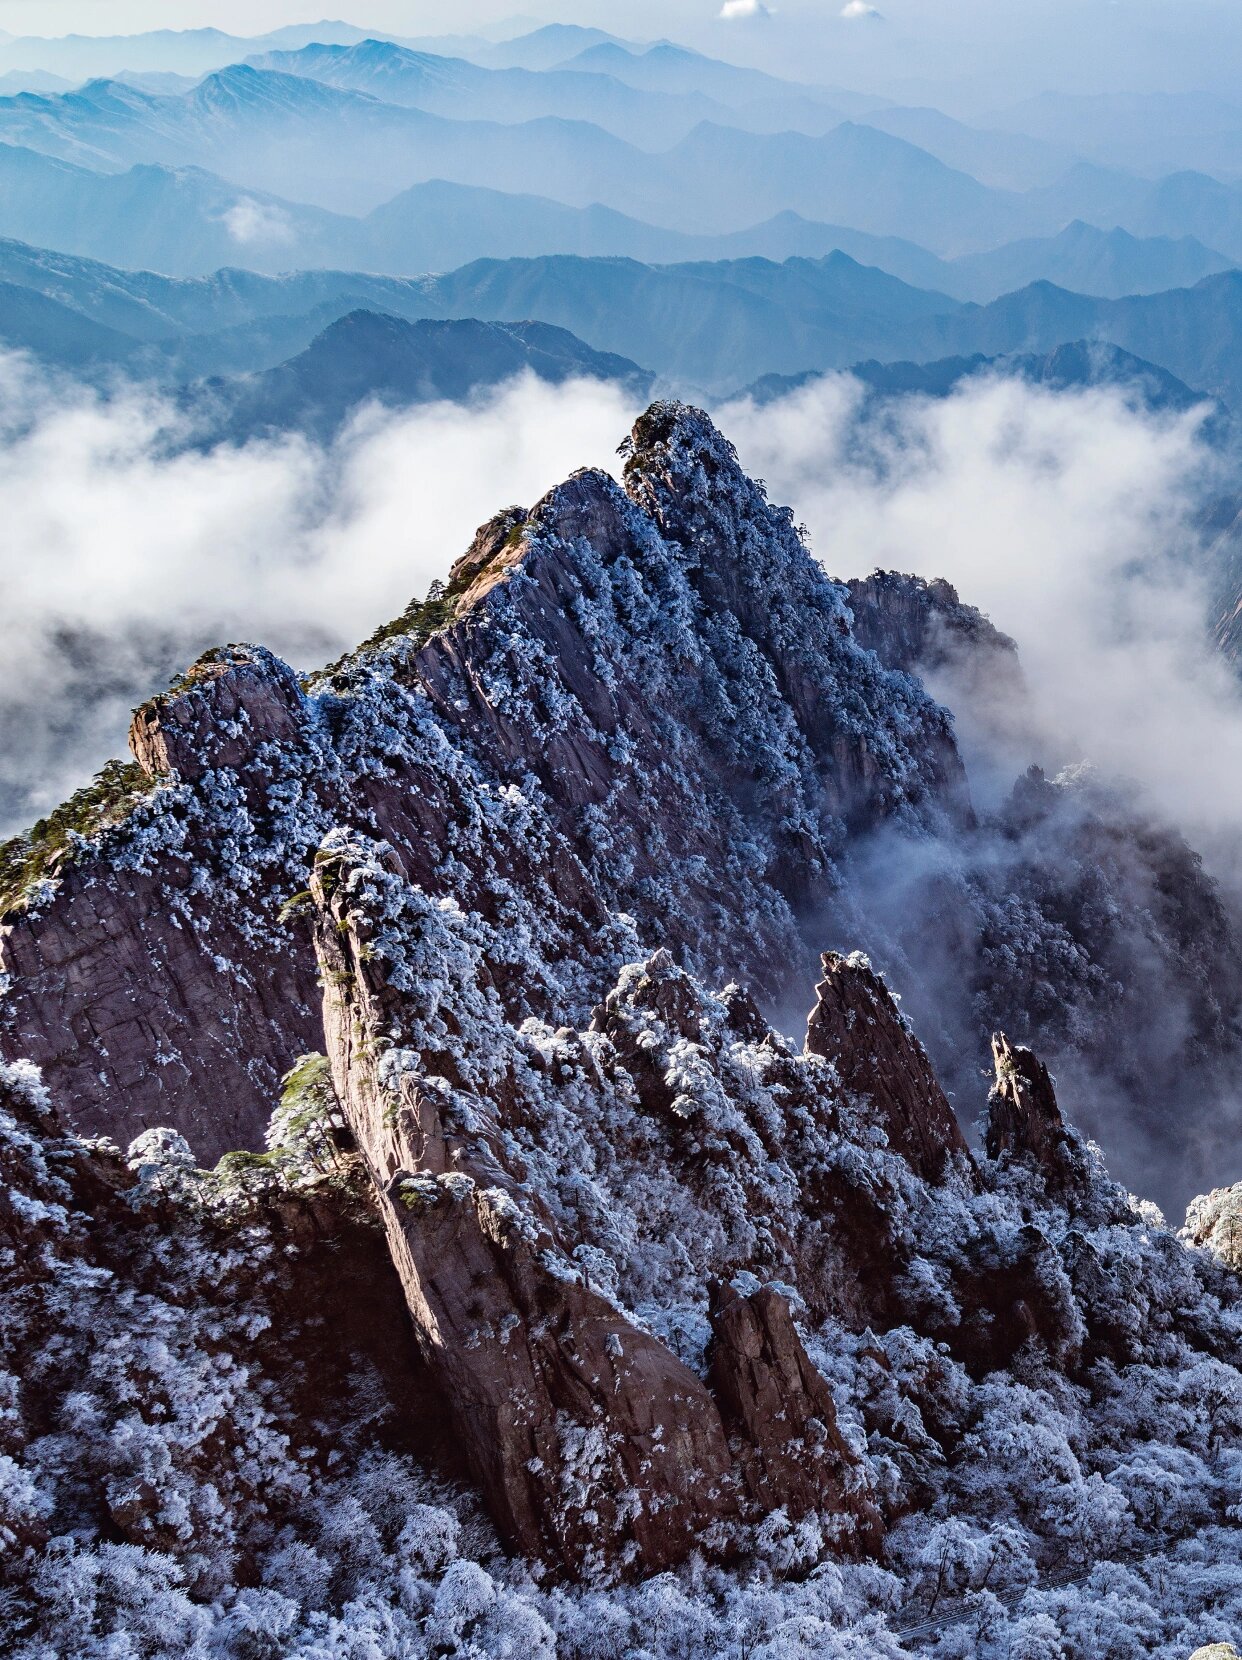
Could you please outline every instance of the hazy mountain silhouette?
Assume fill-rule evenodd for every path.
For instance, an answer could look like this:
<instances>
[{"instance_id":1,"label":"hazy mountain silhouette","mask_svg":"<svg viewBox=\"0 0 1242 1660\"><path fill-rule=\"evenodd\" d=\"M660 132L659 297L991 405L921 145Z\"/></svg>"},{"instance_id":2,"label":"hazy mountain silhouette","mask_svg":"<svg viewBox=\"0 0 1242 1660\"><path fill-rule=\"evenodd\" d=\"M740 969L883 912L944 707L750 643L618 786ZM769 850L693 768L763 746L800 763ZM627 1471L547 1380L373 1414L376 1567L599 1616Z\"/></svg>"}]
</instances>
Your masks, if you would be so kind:
<instances>
[{"instance_id":1,"label":"hazy mountain silhouette","mask_svg":"<svg viewBox=\"0 0 1242 1660\"><path fill-rule=\"evenodd\" d=\"M599 46L629 48L634 45L597 28L557 23L544 26L503 42L480 47L474 54L479 61L495 67L541 70L557 67L586 50Z\"/></svg>"},{"instance_id":2,"label":"hazy mountain silhouette","mask_svg":"<svg viewBox=\"0 0 1242 1660\"><path fill-rule=\"evenodd\" d=\"M957 301L915 288L838 253L821 260L793 260L780 264L758 259L651 267L632 260L555 256L529 260L479 261L443 276L402 279L347 272L314 271L276 278L230 269L196 281L121 270L7 241L0 244L0 279L25 285L160 350L149 355L150 371L166 379L271 367L308 345L334 318L362 308L410 318L472 318L509 323L535 319L568 330L595 351L615 354L689 386L726 390L764 373L843 365L865 355L884 355L892 338L904 339L921 323L958 309Z\"/></svg>"},{"instance_id":3,"label":"hazy mountain silhouette","mask_svg":"<svg viewBox=\"0 0 1242 1660\"><path fill-rule=\"evenodd\" d=\"M1065 341L1082 339L1110 343L1161 367L1191 387L1218 397L1234 408L1242 407L1242 272L1229 270L1186 288L1150 295L1108 300L1075 295L1042 281L984 306L966 306L953 314L929 318L917 331L910 356L925 358L982 352L988 355L1049 351Z\"/></svg>"},{"instance_id":4,"label":"hazy mountain silhouette","mask_svg":"<svg viewBox=\"0 0 1242 1660\"><path fill-rule=\"evenodd\" d=\"M513 123L549 117L590 122L647 150L676 142L703 119L740 120L728 106L703 95L645 91L608 76L557 70L537 72L521 68L500 69L408 50L389 42L368 40L351 47L312 45L295 52L268 53L248 59L250 66L263 71L300 76L346 90L365 93L387 103L419 109L456 120L480 120ZM840 120L839 112L820 105L814 130L822 133ZM771 120L786 125L774 109Z\"/></svg>"},{"instance_id":5,"label":"hazy mountain silhouette","mask_svg":"<svg viewBox=\"0 0 1242 1660\"><path fill-rule=\"evenodd\" d=\"M1102 165L1153 174L1195 171L1235 178L1242 172L1242 100L1227 99L1204 92L1076 93L1050 91L986 117L988 126L1030 136L1071 150Z\"/></svg>"},{"instance_id":6,"label":"hazy mountain silhouette","mask_svg":"<svg viewBox=\"0 0 1242 1660\"><path fill-rule=\"evenodd\" d=\"M237 262L268 270L339 263L370 265L368 240L356 221L239 187L203 169L142 164L119 173L103 174L14 145L0 146L0 232L7 236L132 269L148 268L177 275L206 273Z\"/></svg>"},{"instance_id":7,"label":"hazy mountain silhouette","mask_svg":"<svg viewBox=\"0 0 1242 1660\"><path fill-rule=\"evenodd\" d=\"M851 365L847 371L880 399L913 395L936 398L949 396L967 381L992 374L1016 378L1057 391L1106 386L1126 389L1152 411L1186 411L1203 405L1204 394L1191 388L1160 367L1111 345L1077 340L1065 344L1046 354L954 357L924 363L867 361ZM768 375L746 388L743 394L764 406L820 378L818 374L806 373L794 376ZM1219 407L1214 418L1218 429L1227 421L1226 411Z\"/></svg>"},{"instance_id":8,"label":"hazy mountain silhouette","mask_svg":"<svg viewBox=\"0 0 1242 1660\"><path fill-rule=\"evenodd\" d=\"M1119 228L1105 231L1076 220L1055 237L1024 240L948 262L942 287L961 298L987 300L1043 279L1079 293L1115 298L1188 286L1231 267L1233 262L1191 237L1136 237Z\"/></svg>"},{"instance_id":9,"label":"hazy mountain silhouette","mask_svg":"<svg viewBox=\"0 0 1242 1660\"><path fill-rule=\"evenodd\" d=\"M32 288L0 281L0 343L11 349L27 351L57 367L82 371L124 366L139 357L136 340Z\"/></svg>"},{"instance_id":10,"label":"hazy mountain silhouette","mask_svg":"<svg viewBox=\"0 0 1242 1660\"><path fill-rule=\"evenodd\" d=\"M203 275L237 262L259 271L356 268L399 275L451 270L475 260L560 254L628 257L655 264L739 258L823 257L837 250L915 286L983 302L1039 279L1079 292L1115 297L1187 285L1231 266L1227 258L1191 238L1139 238L1074 222L1056 237L1027 240L947 262L905 239L878 236L784 212L744 230L717 236L692 235L654 226L598 204L578 209L550 199L434 180L411 187L360 220L237 186L201 168L143 165L106 175L14 145L0 146L0 235L133 269L152 269L174 275Z\"/></svg>"},{"instance_id":11,"label":"hazy mountain silhouette","mask_svg":"<svg viewBox=\"0 0 1242 1660\"><path fill-rule=\"evenodd\" d=\"M935 109L896 106L869 111L863 118L866 124L917 145L947 165L971 175L981 183L1008 190L1024 190L1054 184L1076 160L1074 150L1018 132L991 131L964 124Z\"/></svg>"},{"instance_id":12,"label":"hazy mountain silhouette","mask_svg":"<svg viewBox=\"0 0 1242 1660\"><path fill-rule=\"evenodd\" d=\"M53 72L72 81L117 75L123 71L206 74L256 52L295 49L312 41L350 43L367 37L367 31L339 21L305 25L294 25L254 37L236 36L214 28L180 30L162 29L127 35L6 36L0 44L0 70Z\"/></svg>"},{"instance_id":13,"label":"hazy mountain silhouette","mask_svg":"<svg viewBox=\"0 0 1242 1660\"><path fill-rule=\"evenodd\" d=\"M888 101L835 86L805 85L786 81L757 70L714 59L667 41L644 48L633 48L614 42L593 46L559 67L607 76L644 90L686 97L706 96L737 111L761 113L788 128L816 130L817 112L827 106L848 116L864 115L885 105Z\"/></svg>"},{"instance_id":14,"label":"hazy mountain silhouette","mask_svg":"<svg viewBox=\"0 0 1242 1660\"><path fill-rule=\"evenodd\" d=\"M570 333L541 323L495 324L475 320L413 321L367 311L355 311L330 324L300 355L268 371L230 382L216 381L197 391L191 406L200 412L206 439L242 441L271 432L298 430L324 440L331 437L359 405L371 402L397 407L439 400L465 401L526 371L556 385L577 376L619 382L640 404L649 396L654 378L626 359L591 351Z\"/></svg>"}]
</instances>

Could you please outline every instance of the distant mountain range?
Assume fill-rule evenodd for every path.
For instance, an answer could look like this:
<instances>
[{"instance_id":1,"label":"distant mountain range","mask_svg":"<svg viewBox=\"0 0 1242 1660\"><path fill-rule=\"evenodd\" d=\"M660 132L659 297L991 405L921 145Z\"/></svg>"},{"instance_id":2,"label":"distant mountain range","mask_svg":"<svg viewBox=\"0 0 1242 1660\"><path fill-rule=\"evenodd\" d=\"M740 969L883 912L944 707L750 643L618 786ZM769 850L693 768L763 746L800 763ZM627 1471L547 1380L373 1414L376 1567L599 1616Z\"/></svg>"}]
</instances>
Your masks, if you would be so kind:
<instances>
[{"instance_id":1,"label":"distant mountain range","mask_svg":"<svg viewBox=\"0 0 1242 1660\"><path fill-rule=\"evenodd\" d=\"M832 106L852 116L887 105L888 100L862 94L841 87L791 83L755 69L717 60L664 40L641 48L614 40L597 43L561 63L563 68L606 75L643 89L684 96L698 93L737 109L787 105L796 110L803 104Z\"/></svg>"},{"instance_id":2,"label":"distant mountain range","mask_svg":"<svg viewBox=\"0 0 1242 1660\"><path fill-rule=\"evenodd\" d=\"M236 193L280 199L281 211L250 244L254 258L270 265L284 236L297 251L315 235L304 223L307 207L351 219L379 209L410 187L436 181L546 199L565 208L620 213L646 228L677 224L681 233L718 238L788 215L882 239L898 238L953 260L1010 242L1054 237L1075 219L1145 238L1195 239L1218 260L1242 258L1242 187L1188 172L1154 182L1079 161L1059 172L1037 143L1038 166L1011 153L1006 169L1052 179L1027 190L986 184L886 126L911 131L945 152L1016 145L1012 136L978 133L930 112L872 109L864 120L836 120L841 111L794 88L785 99L726 106L710 92L638 88L596 69L541 71L492 67L410 51L388 41L368 41L263 54L256 63L232 65L177 93L155 93L129 79L91 82L76 91L0 98L0 141L96 172L121 173L137 165L210 172ZM700 79L716 87L752 73L718 66ZM336 263L351 263L360 251L356 227ZM607 60L643 64L655 55L610 51ZM809 131L761 130L802 121ZM380 243L374 256L389 262L397 253Z\"/></svg>"},{"instance_id":3,"label":"distant mountain range","mask_svg":"<svg viewBox=\"0 0 1242 1660\"><path fill-rule=\"evenodd\" d=\"M650 395L655 377L624 358L593 352L569 332L538 323L492 324L476 321L415 321L359 310L334 322L292 359L262 373L199 383L183 400L194 423L195 443L239 442L296 430L324 442L334 436L360 407L372 403L395 409L437 400L464 402L527 371L554 385L579 376L616 383L641 407ZM1204 397L1155 365L1107 344L1072 342L1044 355L954 358L924 364L864 362L847 367L878 403L911 395L945 398L969 380L997 374L1059 391L1099 387L1122 388L1153 412L1183 412L1202 405ZM766 376L746 393L760 406L772 403L818 377ZM1233 429L1227 412L1219 405L1207 422L1210 435L1222 441Z\"/></svg>"},{"instance_id":4,"label":"distant mountain range","mask_svg":"<svg viewBox=\"0 0 1242 1660\"><path fill-rule=\"evenodd\" d=\"M622 39L598 28L573 24L553 23L499 42L479 40L469 43L463 54L492 67L524 69L538 71L559 67L585 52L604 47L637 53L643 50L642 44ZM434 50L422 42L424 49Z\"/></svg>"},{"instance_id":5,"label":"distant mountain range","mask_svg":"<svg viewBox=\"0 0 1242 1660\"><path fill-rule=\"evenodd\" d=\"M1191 237L1137 237L1120 228L1104 231L1078 220L1054 237L1023 240L946 263L938 286L960 298L987 301L1043 279L1075 292L1111 299L1190 286L1204 278L1232 268L1234 262Z\"/></svg>"},{"instance_id":6,"label":"distant mountain range","mask_svg":"<svg viewBox=\"0 0 1242 1660\"><path fill-rule=\"evenodd\" d=\"M982 352L990 356L1023 352L1046 353L1067 340L1085 339L1110 343L1163 368L1192 388L1216 396L1233 408L1242 408L1242 272L1230 270L1186 288L1153 295L1104 300L1070 293L1042 281L984 306L965 306L951 316L930 317L921 328L911 356L926 358Z\"/></svg>"},{"instance_id":7,"label":"distant mountain range","mask_svg":"<svg viewBox=\"0 0 1242 1660\"><path fill-rule=\"evenodd\" d=\"M0 41L0 73L48 72L73 82L129 72L168 72L201 76L259 52L296 49L312 42L352 44L374 33L345 23L323 22L311 25L295 25L255 37L236 36L214 28L182 30L163 29L128 35L99 36L74 34L59 37L5 36Z\"/></svg>"},{"instance_id":8,"label":"distant mountain range","mask_svg":"<svg viewBox=\"0 0 1242 1660\"><path fill-rule=\"evenodd\" d=\"M626 260L581 260L561 257L476 263L434 281L434 302L448 314L512 320L534 316L570 329L597 348L628 356L689 389L709 393L732 389L754 364L763 371L819 366L842 366L861 356L885 355L890 340L906 338L935 317L949 316L959 308L951 298L914 288L836 252L822 260L793 259L779 265L760 259L653 267Z\"/></svg>"},{"instance_id":9,"label":"distant mountain range","mask_svg":"<svg viewBox=\"0 0 1242 1660\"><path fill-rule=\"evenodd\" d=\"M27 71L15 70L0 73L0 97L12 97L24 92L33 93L59 93L74 90L75 81L36 69Z\"/></svg>"},{"instance_id":10,"label":"distant mountain range","mask_svg":"<svg viewBox=\"0 0 1242 1660\"><path fill-rule=\"evenodd\" d=\"M1130 392L1152 411L1185 412L1203 405L1204 396L1158 366L1106 343L1079 341L1066 343L1045 354L1017 354L990 357L980 354L921 363L872 361L852 364L847 371L880 401L909 396L940 398L949 396L970 380L999 375L1058 391L1108 386ZM795 376L766 375L742 394L763 407L815 382L821 376L806 373ZM1220 436L1230 424L1228 412L1219 406L1210 419L1213 431Z\"/></svg>"},{"instance_id":11,"label":"distant mountain range","mask_svg":"<svg viewBox=\"0 0 1242 1660\"><path fill-rule=\"evenodd\" d=\"M437 177L560 196L567 185L581 203L607 198L634 162L650 172L654 160L595 125L552 118L505 126L502 122L451 120L304 78L235 65L207 77L190 91L171 97L146 93L124 81L96 81L71 94L0 99L0 140L99 171L120 171L137 163L203 167L251 190L263 190L341 212L367 211L409 185Z\"/></svg>"},{"instance_id":12,"label":"distant mountain range","mask_svg":"<svg viewBox=\"0 0 1242 1660\"><path fill-rule=\"evenodd\" d=\"M993 131L964 124L932 108L891 106L870 110L860 117L869 125L915 145L953 169L969 174L982 184L1006 191L1023 191L1055 185L1079 159L1073 150L1017 132Z\"/></svg>"},{"instance_id":13,"label":"distant mountain range","mask_svg":"<svg viewBox=\"0 0 1242 1660\"><path fill-rule=\"evenodd\" d=\"M650 264L740 258L821 257L838 250L916 286L983 302L1042 278L1076 291L1110 298L1183 286L1230 267L1229 259L1192 239L1136 238L1121 230L1104 232L1078 221L1057 234L946 262L902 238L881 237L784 213L744 231L718 237L694 236L654 227L601 206L573 208L553 200L437 181L415 186L360 219L300 205L264 192L248 191L201 169L145 165L105 175L16 146L0 146L0 232L13 238L131 269L152 269L175 275L205 275L234 263L265 271L343 267L399 275L451 270L478 259L560 254L631 257Z\"/></svg>"},{"instance_id":14,"label":"distant mountain range","mask_svg":"<svg viewBox=\"0 0 1242 1660\"><path fill-rule=\"evenodd\" d=\"M18 107L0 108L0 136L70 161L114 169L137 163L204 167L242 186L353 212L433 177L552 197L580 207L597 201L638 218L718 234L787 210L876 235L905 235L947 257L1012 240L1054 234L1075 217L1142 236L1191 236L1242 259L1242 101L1196 94L1047 94L966 124L932 108L908 107L843 87L795 83L663 41L640 45L599 30L557 23L499 42L469 35L414 38L322 21L246 38L216 29L158 30L127 36L0 39L0 93L21 94ZM603 151L579 130L515 136L513 157L498 155L494 127L532 122L583 123L624 141L639 156ZM371 99L391 113L313 99L238 78L244 65ZM845 118L909 150L844 132L822 153L780 141L752 148L721 137L720 129L767 139L826 138ZM171 105L145 109L89 83L117 83ZM403 109L483 130L446 132L400 120ZM703 152L723 145L716 169L705 166ZM353 194L343 189L341 170L353 161ZM203 96L194 82L225 78Z\"/></svg>"},{"instance_id":15,"label":"distant mountain range","mask_svg":"<svg viewBox=\"0 0 1242 1660\"><path fill-rule=\"evenodd\" d=\"M241 188L200 169L142 165L120 172L103 174L16 146L0 146L0 229L13 238L135 270L152 269L179 276L206 274L225 265L244 264L271 270L329 264L370 265L365 255L368 238L358 222Z\"/></svg>"},{"instance_id":16,"label":"distant mountain range","mask_svg":"<svg viewBox=\"0 0 1242 1660\"><path fill-rule=\"evenodd\" d=\"M127 272L11 242L0 244L0 279L22 284L149 349L120 354L124 362L165 381L270 368L304 347L334 318L363 307L403 317L523 322L535 319L570 331L596 351L615 354L691 389L724 391L764 373L843 365L859 357L885 354L889 340L906 338L919 324L960 308L952 298L915 288L839 253L822 260L748 260L654 267L627 260L587 260L565 257L475 263L443 276L406 279L322 271L273 278L234 270L196 281ZM43 336L28 341L0 308L0 338L54 356Z\"/></svg>"},{"instance_id":17,"label":"distant mountain range","mask_svg":"<svg viewBox=\"0 0 1242 1660\"><path fill-rule=\"evenodd\" d=\"M1242 98L1227 99L1201 92L1171 93L1096 93L1087 95L1049 91L1009 109L996 111L984 118L986 126L995 131L1028 136L1106 167L1122 168L1153 176L1195 170L1234 181L1242 175Z\"/></svg>"},{"instance_id":18,"label":"distant mountain range","mask_svg":"<svg viewBox=\"0 0 1242 1660\"><path fill-rule=\"evenodd\" d=\"M796 130L821 135L840 123L844 113L826 102L804 97L770 97L736 106L692 89L674 91L636 87L623 78L583 69L492 68L469 61L416 52L387 41L368 40L352 46L310 45L297 51L266 53L246 60L255 69L307 78L341 89L368 94L386 103L414 108L453 119L516 123L548 117L589 122L646 150L677 142L702 121L714 121L762 132Z\"/></svg>"},{"instance_id":19,"label":"distant mountain range","mask_svg":"<svg viewBox=\"0 0 1242 1660\"><path fill-rule=\"evenodd\" d=\"M48 364L80 373L136 366L139 355L135 339L32 287L0 280L0 342L12 348L28 351Z\"/></svg>"},{"instance_id":20,"label":"distant mountain range","mask_svg":"<svg viewBox=\"0 0 1242 1660\"><path fill-rule=\"evenodd\" d=\"M475 262L445 275L408 278L325 270L275 277L235 269L192 280L129 271L9 241L0 245L0 339L68 368L117 366L170 385L205 377L260 373L292 359L339 319L362 309L408 320L472 320L510 325L538 321L575 336L583 351L607 354L641 368L694 395L716 399L770 375L797 376L866 362L927 364L950 358L1045 357L1071 342L1113 346L1232 408L1242 408L1242 272L1227 270L1188 287L1150 295L1101 300L1040 281L983 306L915 287L840 254L783 262L751 259L650 266L633 260L562 257Z\"/></svg>"}]
</instances>

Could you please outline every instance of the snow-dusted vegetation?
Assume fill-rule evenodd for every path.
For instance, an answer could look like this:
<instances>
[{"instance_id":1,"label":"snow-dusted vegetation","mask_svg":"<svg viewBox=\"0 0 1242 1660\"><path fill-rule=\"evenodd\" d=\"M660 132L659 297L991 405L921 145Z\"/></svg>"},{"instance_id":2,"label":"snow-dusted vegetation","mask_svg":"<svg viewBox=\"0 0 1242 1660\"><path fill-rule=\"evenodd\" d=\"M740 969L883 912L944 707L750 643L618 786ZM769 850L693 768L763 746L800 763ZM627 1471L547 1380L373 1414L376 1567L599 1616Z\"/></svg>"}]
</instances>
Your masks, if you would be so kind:
<instances>
[{"instance_id":1,"label":"snow-dusted vegetation","mask_svg":"<svg viewBox=\"0 0 1242 1660\"><path fill-rule=\"evenodd\" d=\"M708 1262L743 1262L783 1282L791 1267L770 1230L801 1203L813 1168L837 1165L850 1190L883 1194L904 1315L881 1332L799 1307L809 1354L828 1379L864 1485L890 1522L883 1563L837 1561L826 1518L774 1515L735 1533L724 1561L704 1553L646 1583L564 1585L506 1558L466 1490L401 1447L399 1389L364 1350L338 1354L320 1279L354 1243L309 1238L298 1214L314 1203L350 1205L348 1167L323 1177L310 1159L250 1187L196 1172L179 1138L149 1135L129 1158L60 1138L30 1069L4 1071L4 1619L14 1660L160 1656L617 1656L1007 1656L1178 1655L1242 1622L1242 1374L1236 1368L1242 1309L1237 1282L1110 1186L1094 1153L1071 1141L1067 1193L1020 1160L982 1165L978 1193L963 1174L929 1190L891 1153L857 1107L835 1099L830 1065L736 1034L726 999L706 997L669 965L628 971L611 1002L613 1037L470 1026L480 1087L515 1069L529 1091L531 1186L581 1238L577 1268L700 1363L706 1317L694 1291ZM1011 1310L971 1308L979 1284L1008 1277L1037 1239L1038 1325L1000 1366L978 1362ZM666 1114L646 1108L618 1058L618 1041L669 1098ZM671 1029L651 993L672 983L694 1041ZM444 988L417 1032L430 1063ZM465 1079L445 1091L461 1115L481 1108ZM715 1177L700 1189L701 1144L715 1145ZM819 1098L840 1127L807 1121ZM408 953L409 940L392 933L382 951Z\"/></svg>"},{"instance_id":2,"label":"snow-dusted vegetation","mask_svg":"<svg viewBox=\"0 0 1242 1660\"><path fill-rule=\"evenodd\" d=\"M388 635L307 687L256 647L217 652L137 720L134 751L160 787L45 869L13 914L9 1023L39 1042L44 1075L22 1060L0 1069L0 1538L4 1648L18 1660L414 1660L434 1656L772 1660L928 1654L947 1660L1174 1660L1242 1629L1242 1286L1229 1264L1227 1195L1197 1206L1186 1239L1108 1178L1101 1153L1063 1121L1049 1077L1029 1050L997 1040L994 1093L956 1102L963 1119L987 1109L981 1155L970 1153L915 1034L864 957L828 957L805 1047L774 1030L740 979L776 994L801 984L818 901L847 892L857 839L880 828L915 844L975 829L946 711L855 641L844 600L702 415L664 405L635 430L625 489L593 473L486 527L437 602L451 626ZM65 1064L58 951L72 938L79 1029L97 1033ZM201 1128L245 1124L249 1144L205 1173L191 1144ZM127 1152L63 1128L133 1130L166 1102L179 1129L142 1128ZM988 924L1017 959L1033 943L999 892Z\"/></svg>"}]
</instances>

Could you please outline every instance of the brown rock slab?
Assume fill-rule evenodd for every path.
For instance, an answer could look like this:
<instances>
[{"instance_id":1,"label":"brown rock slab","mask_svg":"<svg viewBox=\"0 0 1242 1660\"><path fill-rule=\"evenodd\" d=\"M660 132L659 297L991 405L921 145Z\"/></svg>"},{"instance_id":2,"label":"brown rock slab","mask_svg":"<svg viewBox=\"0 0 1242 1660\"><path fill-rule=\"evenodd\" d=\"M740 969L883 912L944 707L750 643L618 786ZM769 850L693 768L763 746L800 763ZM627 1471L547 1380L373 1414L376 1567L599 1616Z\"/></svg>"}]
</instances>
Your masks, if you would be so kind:
<instances>
[{"instance_id":1,"label":"brown rock slab","mask_svg":"<svg viewBox=\"0 0 1242 1660\"><path fill-rule=\"evenodd\" d=\"M261 745L295 744L301 738L306 704L293 670L270 653L255 646L230 646L211 652L191 667L180 687L143 705L135 714L129 733L130 748L139 764L153 779L172 775L189 784L202 778L210 770L221 767L243 769Z\"/></svg>"},{"instance_id":2,"label":"brown rock slab","mask_svg":"<svg viewBox=\"0 0 1242 1660\"><path fill-rule=\"evenodd\" d=\"M529 1558L548 1560L577 1574L601 1566L656 1572L681 1560L704 1532L736 1514L737 1492L720 1415L706 1387L668 1349L633 1325L556 1260L551 1244L501 1188L482 1189L471 1177L397 1174L386 1189L389 1235L423 1354L440 1381L464 1455L505 1541Z\"/></svg>"},{"instance_id":3,"label":"brown rock slab","mask_svg":"<svg viewBox=\"0 0 1242 1660\"><path fill-rule=\"evenodd\" d=\"M1033 1165L1049 1178L1060 1182L1067 1176L1067 1158L1073 1139L1062 1116L1049 1070L1030 1049L1012 1044L1003 1033L993 1036L992 1046L997 1078L990 1096L985 1145L989 1159L1021 1160Z\"/></svg>"},{"instance_id":4,"label":"brown rock slab","mask_svg":"<svg viewBox=\"0 0 1242 1660\"><path fill-rule=\"evenodd\" d=\"M782 1506L793 1519L814 1511L848 1520L851 1540L858 1548L878 1549L882 1531L879 1515L850 1479L859 1464L839 1431L834 1401L827 1383L810 1360L796 1328L788 1300L771 1285L744 1296L725 1282L712 1287L710 1381L727 1423L738 1439L739 1460L750 1499L764 1511Z\"/></svg>"},{"instance_id":5,"label":"brown rock slab","mask_svg":"<svg viewBox=\"0 0 1242 1660\"><path fill-rule=\"evenodd\" d=\"M806 1050L834 1061L844 1090L869 1102L891 1145L927 1180L938 1181L953 1160L969 1166L970 1154L955 1115L933 1071L925 1050L902 1018L886 984L863 957L828 953L822 957L823 978L817 988L817 1002L808 1019Z\"/></svg>"}]
</instances>

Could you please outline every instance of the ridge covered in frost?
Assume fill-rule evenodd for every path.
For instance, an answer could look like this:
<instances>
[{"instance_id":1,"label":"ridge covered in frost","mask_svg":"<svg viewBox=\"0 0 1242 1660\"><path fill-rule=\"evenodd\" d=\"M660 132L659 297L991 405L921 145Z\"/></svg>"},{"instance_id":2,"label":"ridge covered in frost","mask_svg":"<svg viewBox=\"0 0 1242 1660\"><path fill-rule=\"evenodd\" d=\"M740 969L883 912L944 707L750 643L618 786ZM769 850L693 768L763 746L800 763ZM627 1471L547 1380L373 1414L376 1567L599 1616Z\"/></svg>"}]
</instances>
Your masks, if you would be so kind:
<instances>
[{"instance_id":1,"label":"ridge covered in frost","mask_svg":"<svg viewBox=\"0 0 1242 1660\"><path fill-rule=\"evenodd\" d=\"M859 644L847 603L701 413L656 405L629 441L624 487L593 471L486 524L442 591L308 684L258 646L217 650L135 718L132 748L154 789L72 842L5 917L0 1140L0 1628L15 1660L384 1660L426 1656L790 1660L931 1653L943 1660L1072 1660L1140 1653L1176 1660L1242 1624L1242 1284L1228 1265L1229 1194L1193 1209L1186 1238L1112 1181L1031 1048L996 1034L994 1085L972 1153L919 1034L866 956L825 952L815 930L863 838L975 830L948 716L910 675ZM773 1029L763 1001L811 996L805 1042Z\"/></svg>"},{"instance_id":2,"label":"ridge covered in frost","mask_svg":"<svg viewBox=\"0 0 1242 1660\"><path fill-rule=\"evenodd\" d=\"M788 511L771 507L703 414L659 405L635 429L623 489L604 473L579 473L530 511L488 524L449 581L451 621L436 634L396 633L302 689L292 671L258 647L234 647L206 658L169 694L138 712L130 739L137 759L161 787L97 841L87 841L0 923L0 1053L37 1060L58 1085L76 1127L129 1136L151 1121L174 1123L206 1157L259 1141L279 1074L314 1041L318 1004L312 955L281 907L305 889L308 855L333 825L347 823L389 840L426 889L508 922L499 968L506 995L541 1016L579 1017L643 940L665 943L688 964L776 995L810 978L818 951L801 939L797 920L834 887L849 834L882 821L919 825L969 813L949 718L908 675L889 671L853 640L843 596L804 549Z\"/></svg>"}]
</instances>

